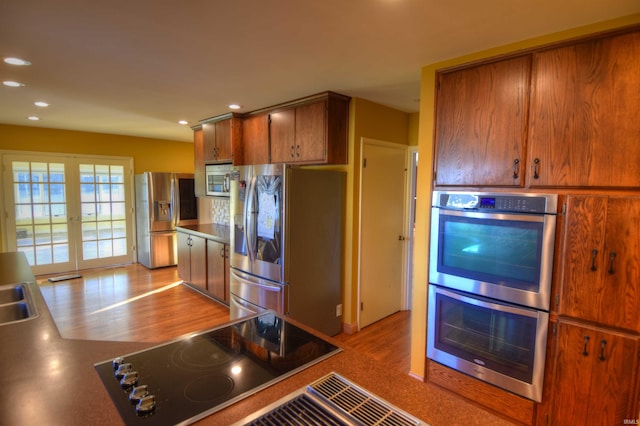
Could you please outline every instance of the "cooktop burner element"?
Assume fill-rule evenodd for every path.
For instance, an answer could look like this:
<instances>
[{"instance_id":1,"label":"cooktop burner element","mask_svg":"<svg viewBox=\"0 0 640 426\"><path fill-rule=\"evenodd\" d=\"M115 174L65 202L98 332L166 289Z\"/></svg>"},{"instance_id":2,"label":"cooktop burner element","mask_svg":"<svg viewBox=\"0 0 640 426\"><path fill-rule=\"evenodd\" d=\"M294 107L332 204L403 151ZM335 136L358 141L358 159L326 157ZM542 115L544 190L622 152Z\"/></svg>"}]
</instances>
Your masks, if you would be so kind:
<instances>
[{"instance_id":1,"label":"cooktop burner element","mask_svg":"<svg viewBox=\"0 0 640 426\"><path fill-rule=\"evenodd\" d=\"M126 424L158 426L193 423L259 390L269 386L340 351L337 347L295 326L273 312L267 312L142 351L99 363L94 366Z\"/></svg>"}]
</instances>

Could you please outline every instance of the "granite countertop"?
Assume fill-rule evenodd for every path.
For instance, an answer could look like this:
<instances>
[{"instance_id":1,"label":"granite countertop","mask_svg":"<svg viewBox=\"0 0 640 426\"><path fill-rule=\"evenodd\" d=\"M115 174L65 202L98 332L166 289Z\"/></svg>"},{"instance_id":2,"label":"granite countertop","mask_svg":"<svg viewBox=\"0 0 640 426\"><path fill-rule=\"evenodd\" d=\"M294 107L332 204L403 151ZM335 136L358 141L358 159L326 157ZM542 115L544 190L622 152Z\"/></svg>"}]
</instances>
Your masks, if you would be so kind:
<instances>
[{"instance_id":1,"label":"granite countertop","mask_svg":"<svg viewBox=\"0 0 640 426\"><path fill-rule=\"evenodd\" d=\"M0 285L28 281L39 311L39 317L23 322L0 326L0 337L2 348L0 355L3 371L0 375L0 424L26 424L51 425L74 424L109 425L122 424L121 418L94 368L95 363L155 346L151 343L91 341L63 339L59 333L24 256L20 253L0 253ZM277 383L198 422L203 425L226 425L237 421L290 393L333 371L431 425L507 425L512 424L440 388L420 381L345 347L343 351L289 378ZM339 346L339 342L328 339Z\"/></svg>"},{"instance_id":2,"label":"granite countertop","mask_svg":"<svg viewBox=\"0 0 640 426\"><path fill-rule=\"evenodd\" d=\"M227 244L230 242L230 230L229 226L218 224L199 224L195 225L176 226L177 231L184 232L205 238L215 240Z\"/></svg>"}]
</instances>

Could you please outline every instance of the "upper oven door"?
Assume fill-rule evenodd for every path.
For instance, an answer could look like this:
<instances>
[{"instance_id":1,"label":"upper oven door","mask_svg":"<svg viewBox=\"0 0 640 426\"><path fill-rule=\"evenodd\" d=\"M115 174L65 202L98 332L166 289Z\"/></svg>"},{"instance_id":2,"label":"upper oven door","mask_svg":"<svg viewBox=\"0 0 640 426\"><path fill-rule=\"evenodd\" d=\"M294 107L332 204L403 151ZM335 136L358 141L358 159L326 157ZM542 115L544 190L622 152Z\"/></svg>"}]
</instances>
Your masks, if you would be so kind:
<instances>
[{"instance_id":1,"label":"upper oven door","mask_svg":"<svg viewBox=\"0 0 640 426\"><path fill-rule=\"evenodd\" d=\"M547 214L492 213L446 209L434 207L432 213L429 278L431 283L479 295L549 311L556 216Z\"/></svg>"}]
</instances>

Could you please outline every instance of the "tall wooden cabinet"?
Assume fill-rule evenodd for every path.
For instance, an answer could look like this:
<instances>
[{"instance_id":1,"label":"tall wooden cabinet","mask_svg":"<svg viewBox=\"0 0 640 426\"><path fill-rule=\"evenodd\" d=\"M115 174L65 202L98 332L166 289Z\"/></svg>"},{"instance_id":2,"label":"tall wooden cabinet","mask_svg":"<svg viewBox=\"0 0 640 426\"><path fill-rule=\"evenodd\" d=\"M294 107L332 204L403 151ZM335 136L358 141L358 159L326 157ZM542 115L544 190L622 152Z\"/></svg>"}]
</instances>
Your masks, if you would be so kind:
<instances>
[{"instance_id":1,"label":"tall wooden cabinet","mask_svg":"<svg viewBox=\"0 0 640 426\"><path fill-rule=\"evenodd\" d=\"M435 138L435 186L600 188L640 188L640 119L640 103L637 96L640 90L640 29L635 28L563 44L536 49L514 56L439 72L437 78Z\"/></svg>"},{"instance_id":2,"label":"tall wooden cabinet","mask_svg":"<svg viewBox=\"0 0 640 426\"><path fill-rule=\"evenodd\" d=\"M207 240L207 290L214 298L229 304L229 258L228 245L214 240Z\"/></svg>"},{"instance_id":3,"label":"tall wooden cabinet","mask_svg":"<svg viewBox=\"0 0 640 426\"><path fill-rule=\"evenodd\" d=\"M550 368L554 370L550 384L552 399L548 424L582 424L615 425L638 420L640 406L638 402L638 367L640 349L640 196L630 196L599 194L580 194L567 196L557 266L560 270L555 309L558 315L557 324L554 328L555 351Z\"/></svg>"}]
</instances>

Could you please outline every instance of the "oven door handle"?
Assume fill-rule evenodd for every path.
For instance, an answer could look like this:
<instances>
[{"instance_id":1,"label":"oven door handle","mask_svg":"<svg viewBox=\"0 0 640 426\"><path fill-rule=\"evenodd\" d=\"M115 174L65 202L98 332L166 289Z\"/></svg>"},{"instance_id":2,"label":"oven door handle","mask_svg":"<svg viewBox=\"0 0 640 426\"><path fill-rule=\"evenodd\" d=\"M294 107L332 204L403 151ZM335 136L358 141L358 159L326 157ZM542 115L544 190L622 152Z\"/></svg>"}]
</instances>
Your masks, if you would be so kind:
<instances>
[{"instance_id":1,"label":"oven door handle","mask_svg":"<svg viewBox=\"0 0 640 426\"><path fill-rule=\"evenodd\" d=\"M473 211L466 211L456 210L440 209L439 216L450 216L474 218L481 219L504 220L527 222L544 222L546 214L514 214L493 212L489 213Z\"/></svg>"},{"instance_id":2,"label":"oven door handle","mask_svg":"<svg viewBox=\"0 0 640 426\"><path fill-rule=\"evenodd\" d=\"M447 290L440 287L436 287L435 292L459 301L472 305L497 311L511 313L522 316L525 316L538 319L539 311L534 309L522 306L515 307L513 306L496 302L490 301L477 295L471 297Z\"/></svg>"}]
</instances>

